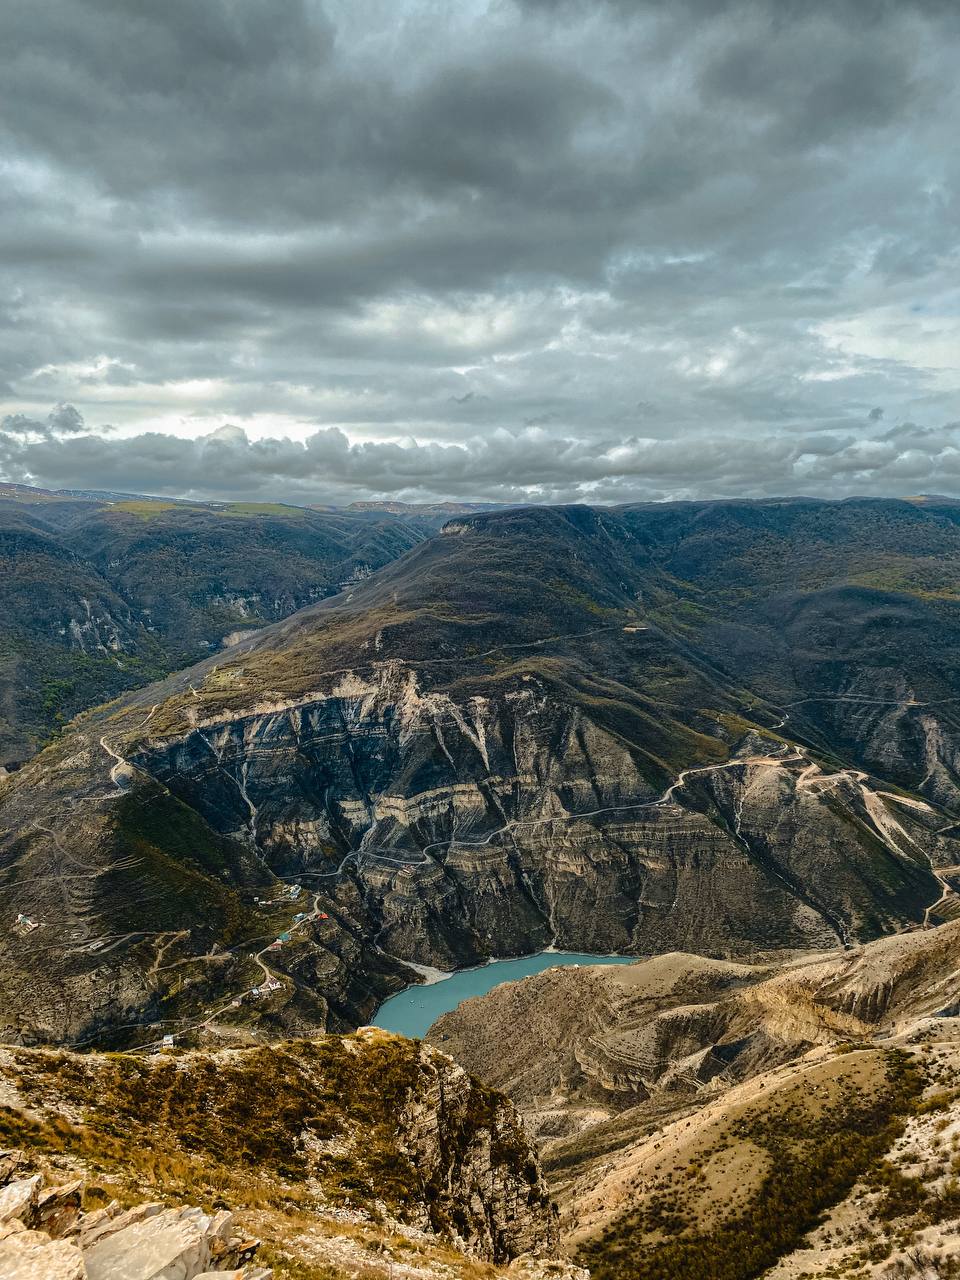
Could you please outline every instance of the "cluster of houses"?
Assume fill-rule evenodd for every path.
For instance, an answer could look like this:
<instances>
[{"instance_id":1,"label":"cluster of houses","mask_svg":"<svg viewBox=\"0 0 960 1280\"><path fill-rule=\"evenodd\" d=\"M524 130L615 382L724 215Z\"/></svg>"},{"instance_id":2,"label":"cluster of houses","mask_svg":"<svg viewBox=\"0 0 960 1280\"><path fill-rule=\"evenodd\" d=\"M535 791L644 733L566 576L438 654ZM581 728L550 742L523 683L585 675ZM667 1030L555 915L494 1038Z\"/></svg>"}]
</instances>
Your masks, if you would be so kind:
<instances>
[{"instance_id":1,"label":"cluster of houses","mask_svg":"<svg viewBox=\"0 0 960 1280\"><path fill-rule=\"evenodd\" d=\"M272 974L268 973L266 980L243 995L235 997L230 1001L230 1008L239 1008L247 996L259 999L281 989L283 984ZM291 938L291 931L284 931L264 949L269 952L280 950ZM282 897L292 901L299 897L304 888L298 884L290 884ZM17 916L17 925L29 931L40 926L22 914ZM171 1033L162 1037L159 1048L168 1049L175 1047L175 1037ZM310 918L309 913L302 911L295 914L293 923L297 925ZM254 901L259 905L275 905L278 900L269 900L258 897ZM317 918L322 921L330 920L326 912L317 912Z\"/></svg>"},{"instance_id":2,"label":"cluster of houses","mask_svg":"<svg viewBox=\"0 0 960 1280\"><path fill-rule=\"evenodd\" d=\"M299 897L303 890L302 884L290 884L284 891L279 898L265 898L257 896L254 900L257 905L264 906L269 906L274 905L285 900L294 900Z\"/></svg>"},{"instance_id":3,"label":"cluster of houses","mask_svg":"<svg viewBox=\"0 0 960 1280\"><path fill-rule=\"evenodd\" d=\"M247 996L258 999L282 988L282 983L272 975L268 975L264 983L252 988L246 994L233 998L230 1002L230 1008L239 1008Z\"/></svg>"},{"instance_id":4,"label":"cluster of houses","mask_svg":"<svg viewBox=\"0 0 960 1280\"><path fill-rule=\"evenodd\" d=\"M281 989L282 983L271 974L263 984L250 990L249 994L255 998L270 994L272 992Z\"/></svg>"}]
</instances>

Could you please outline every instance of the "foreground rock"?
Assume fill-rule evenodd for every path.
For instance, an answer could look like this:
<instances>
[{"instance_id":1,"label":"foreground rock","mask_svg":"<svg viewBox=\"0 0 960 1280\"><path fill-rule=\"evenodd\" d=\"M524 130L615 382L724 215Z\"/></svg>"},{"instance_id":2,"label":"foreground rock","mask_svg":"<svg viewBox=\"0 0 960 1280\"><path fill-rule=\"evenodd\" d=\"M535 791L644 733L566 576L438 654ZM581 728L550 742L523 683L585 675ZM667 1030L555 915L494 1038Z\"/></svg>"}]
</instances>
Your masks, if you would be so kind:
<instances>
[{"instance_id":1,"label":"foreground rock","mask_svg":"<svg viewBox=\"0 0 960 1280\"><path fill-rule=\"evenodd\" d=\"M198 1276L208 1280L271 1280L271 1270L248 1264L260 1242L235 1234L233 1214L223 1211L210 1215L195 1207L165 1209L159 1204L144 1204L123 1213L116 1203L97 1211L81 1212L83 1180L44 1189L42 1174L21 1178L13 1176L24 1158L20 1152L0 1152L0 1177L6 1169L8 1180L0 1189L0 1275L6 1280L197 1280Z\"/></svg>"},{"instance_id":2,"label":"foreground rock","mask_svg":"<svg viewBox=\"0 0 960 1280\"><path fill-rule=\"evenodd\" d=\"M0 1153L0 1219L16 1224L0 1242L0 1266L48 1267L51 1280L81 1256L86 1280L193 1280L204 1273L244 1270L238 1280L253 1280L267 1262L280 1276L305 1264L377 1275L385 1254L408 1268L410 1280L437 1274L452 1280L480 1260L501 1266L516 1261L523 1280L565 1272L549 1260L557 1248L557 1216L528 1138L512 1105L437 1050L376 1031L353 1035L242 1050L143 1057L0 1049L0 1091L4 1131L16 1134L21 1153ZM179 1201L206 1207L172 1207L171 1194Z\"/></svg>"}]
</instances>

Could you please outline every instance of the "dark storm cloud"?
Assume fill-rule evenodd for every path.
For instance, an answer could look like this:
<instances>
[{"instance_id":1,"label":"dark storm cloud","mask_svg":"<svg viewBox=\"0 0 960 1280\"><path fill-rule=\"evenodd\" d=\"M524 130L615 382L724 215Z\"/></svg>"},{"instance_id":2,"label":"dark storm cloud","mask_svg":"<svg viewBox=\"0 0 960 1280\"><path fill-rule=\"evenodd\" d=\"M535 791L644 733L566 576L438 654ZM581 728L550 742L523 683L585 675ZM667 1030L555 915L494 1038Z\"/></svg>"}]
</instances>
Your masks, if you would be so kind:
<instances>
[{"instance_id":1,"label":"dark storm cloud","mask_svg":"<svg viewBox=\"0 0 960 1280\"><path fill-rule=\"evenodd\" d=\"M779 22L788 22L814 14L828 17L855 30L894 15L905 7L931 15L951 15L956 11L952 0L738 0L675 0L669 8L687 15L715 18L741 17L750 12L764 14ZM516 0L520 8L533 11L578 13L589 12L591 7L604 7L615 11L623 17L634 17L665 9L658 0Z\"/></svg>"},{"instance_id":2,"label":"dark storm cloud","mask_svg":"<svg viewBox=\"0 0 960 1280\"><path fill-rule=\"evenodd\" d=\"M317 431L302 441L279 439L250 440L243 430L231 425L189 440L155 432L110 442L93 433L59 440L49 432L0 434L0 462L11 479L60 487L122 488L133 474L146 493L258 498L280 491L293 501L346 502L356 491L399 495L409 500L480 496L497 501L626 501L636 497L695 496L706 491L729 496L829 491L836 496L901 491L940 492L960 484L960 422L930 430L906 422L877 439L861 439L838 430L811 434L791 433L759 439L720 433L700 442L693 454L684 440L661 441L638 436L577 439L543 427L497 432L459 444L354 443L337 427Z\"/></svg>"},{"instance_id":3,"label":"dark storm cloud","mask_svg":"<svg viewBox=\"0 0 960 1280\"><path fill-rule=\"evenodd\" d=\"M617 495L630 484L646 492L876 491L921 471L942 490L952 482L952 456L922 434L958 417L959 306L949 287L958 263L956 10L933 0L683 1L465 0L443 7L421 0L204 1L133 6L116 0L34 0L0 9L0 381L9 423L0 436L5 473L74 486L282 494L318 486L345 496L398 491L484 497ZM90 425L45 418L54 401L76 403ZM899 453L886 435L890 421L920 424Z\"/></svg>"},{"instance_id":4,"label":"dark storm cloud","mask_svg":"<svg viewBox=\"0 0 960 1280\"><path fill-rule=\"evenodd\" d=\"M78 410L73 405L62 403L52 408L43 421L31 418L21 413L6 415L0 418L0 433L6 433L10 436L28 436L49 439L63 435L82 433L85 429L85 423Z\"/></svg>"}]
</instances>

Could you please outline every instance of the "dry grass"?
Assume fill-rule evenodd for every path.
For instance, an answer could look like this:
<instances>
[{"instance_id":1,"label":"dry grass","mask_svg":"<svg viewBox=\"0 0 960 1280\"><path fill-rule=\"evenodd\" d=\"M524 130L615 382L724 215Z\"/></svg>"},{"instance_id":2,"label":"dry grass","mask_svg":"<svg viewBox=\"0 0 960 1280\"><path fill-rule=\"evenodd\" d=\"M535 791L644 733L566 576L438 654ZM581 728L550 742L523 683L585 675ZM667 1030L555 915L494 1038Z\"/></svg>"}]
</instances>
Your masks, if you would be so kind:
<instances>
[{"instance_id":1,"label":"dry grass","mask_svg":"<svg viewBox=\"0 0 960 1280\"><path fill-rule=\"evenodd\" d=\"M113 1199L129 1205L146 1199L232 1208L245 1228L265 1241L265 1260L277 1262L277 1275L292 1280L322 1280L339 1273L337 1258L345 1251L359 1263L354 1273L379 1276L382 1257L407 1264L441 1263L462 1280L487 1280L497 1269L472 1262L447 1243L465 1207L449 1195L448 1184L469 1161L482 1130L495 1164L506 1165L533 1198L537 1175L524 1134L499 1096L473 1081L437 1110L437 1160L418 1159L402 1119L413 1107L444 1096L445 1060L418 1043L380 1033L223 1051L142 1058L120 1054L74 1054L34 1049L0 1053L0 1147L18 1147L56 1183L81 1171L87 1178L89 1208ZM428 1235L402 1224L429 1221Z\"/></svg>"},{"instance_id":2,"label":"dry grass","mask_svg":"<svg viewBox=\"0 0 960 1280\"><path fill-rule=\"evenodd\" d=\"M594 1213L580 1228L584 1235L583 1258L598 1279L642 1276L647 1280L678 1276L693 1280L741 1280L760 1273L802 1237L825 1207L837 1202L887 1149L916 1103L922 1082L904 1056L868 1049L771 1074L734 1090L720 1103L697 1116L677 1122L641 1145L633 1159L617 1172L618 1184L601 1182L592 1198Z\"/></svg>"},{"instance_id":3,"label":"dry grass","mask_svg":"<svg viewBox=\"0 0 960 1280\"><path fill-rule=\"evenodd\" d=\"M158 500L140 499L132 499L112 504L111 511L134 515L144 520L154 518L167 511L174 509L180 505L172 502L166 502Z\"/></svg>"}]
</instances>

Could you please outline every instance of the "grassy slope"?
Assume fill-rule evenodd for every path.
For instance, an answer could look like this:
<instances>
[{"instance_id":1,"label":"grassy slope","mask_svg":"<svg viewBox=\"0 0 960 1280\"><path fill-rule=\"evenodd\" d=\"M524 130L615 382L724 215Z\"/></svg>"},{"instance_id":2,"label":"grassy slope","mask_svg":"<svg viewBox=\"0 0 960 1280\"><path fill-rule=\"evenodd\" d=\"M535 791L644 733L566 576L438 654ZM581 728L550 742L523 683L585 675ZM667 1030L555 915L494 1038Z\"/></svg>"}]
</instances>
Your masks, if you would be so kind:
<instances>
[{"instance_id":1,"label":"grassy slope","mask_svg":"<svg viewBox=\"0 0 960 1280\"><path fill-rule=\"evenodd\" d=\"M229 1205L251 1233L264 1238L263 1260L275 1263L279 1277L319 1278L341 1272L305 1262L297 1237L341 1233L372 1249L419 1254L421 1264L446 1264L452 1277L494 1276L494 1268L471 1262L444 1244L444 1235L457 1228L459 1208L446 1183L445 1170L458 1171L490 1134L492 1162L535 1190L538 1174L526 1139L505 1099L475 1081L463 1081L464 1105L456 1108L442 1102L443 1059L416 1043L380 1033L374 1036L326 1037L211 1056L198 1054L141 1059L119 1055L76 1055L26 1051L0 1055L6 1103L0 1107L0 1145L18 1147L56 1182L80 1169L88 1178L87 1208L114 1198L128 1204L151 1198L170 1203L199 1203L208 1209ZM435 1113L442 1162L437 1168L422 1166L404 1143L403 1118L411 1107ZM436 1237L405 1239L401 1224L425 1218ZM342 1214L338 1223L327 1217L332 1209ZM372 1257L370 1275L381 1274Z\"/></svg>"},{"instance_id":2,"label":"grassy slope","mask_svg":"<svg viewBox=\"0 0 960 1280\"><path fill-rule=\"evenodd\" d=\"M597 1237L581 1245L580 1254L595 1280L753 1280L798 1244L826 1209L845 1197L855 1183L875 1170L917 1105L924 1083L912 1060L903 1053L863 1050L805 1070L743 1104L719 1108L712 1118L692 1122L692 1135L666 1142L659 1163L643 1169L647 1181L639 1206L606 1226Z\"/></svg>"},{"instance_id":3,"label":"grassy slope","mask_svg":"<svg viewBox=\"0 0 960 1280\"><path fill-rule=\"evenodd\" d=\"M266 624L336 590L356 572L378 568L415 544L425 532L416 521L315 512L272 504L234 504L220 509L139 499L117 503L19 502L6 498L0 506L0 762L27 759L39 743L79 711L194 662L218 646L226 632ZM96 625L79 640L70 623L86 624L91 617Z\"/></svg>"}]
</instances>

